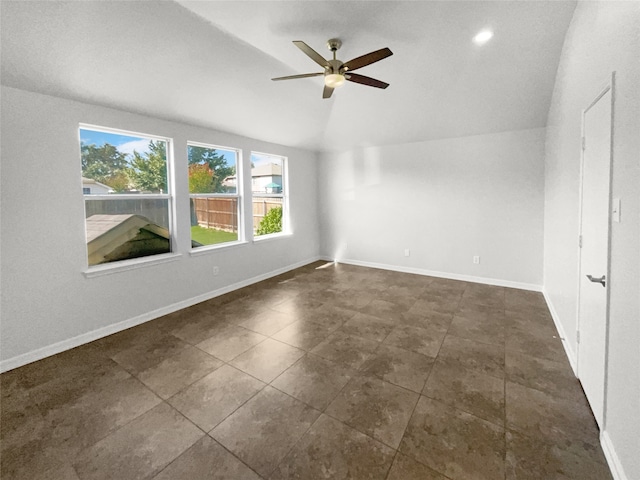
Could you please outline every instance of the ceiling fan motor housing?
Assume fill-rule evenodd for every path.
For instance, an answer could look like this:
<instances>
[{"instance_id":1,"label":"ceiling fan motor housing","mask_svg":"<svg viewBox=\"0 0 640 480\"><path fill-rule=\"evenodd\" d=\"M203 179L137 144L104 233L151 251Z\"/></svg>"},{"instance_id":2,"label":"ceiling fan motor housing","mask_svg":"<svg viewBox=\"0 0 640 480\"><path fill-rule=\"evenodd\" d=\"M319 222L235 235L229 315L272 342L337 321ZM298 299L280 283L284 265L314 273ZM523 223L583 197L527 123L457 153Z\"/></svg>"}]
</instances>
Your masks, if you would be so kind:
<instances>
[{"instance_id":1,"label":"ceiling fan motor housing","mask_svg":"<svg viewBox=\"0 0 640 480\"><path fill-rule=\"evenodd\" d=\"M343 64L344 63L339 60L335 59L331 60L328 60L329 68L325 68L325 75L330 74L342 74L343 72L342 68Z\"/></svg>"}]
</instances>

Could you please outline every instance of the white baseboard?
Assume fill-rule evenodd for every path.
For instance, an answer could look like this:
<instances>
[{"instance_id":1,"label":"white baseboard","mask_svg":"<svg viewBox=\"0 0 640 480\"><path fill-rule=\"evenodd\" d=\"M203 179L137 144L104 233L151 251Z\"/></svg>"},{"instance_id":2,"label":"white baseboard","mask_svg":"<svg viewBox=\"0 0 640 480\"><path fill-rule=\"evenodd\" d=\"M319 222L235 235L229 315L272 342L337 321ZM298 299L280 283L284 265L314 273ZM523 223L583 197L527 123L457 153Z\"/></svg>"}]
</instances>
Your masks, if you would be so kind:
<instances>
[{"instance_id":1,"label":"white baseboard","mask_svg":"<svg viewBox=\"0 0 640 480\"><path fill-rule=\"evenodd\" d=\"M230 292L267 279L287 272L321 259L320 257L314 257L242 281L160 308L150 312L73 337L5 360L0 361L0 373L5 372L76 347L141 324L146 322Z\"/></svg>"},{"instance_id":2,"label":"white baseboard","mask_svg":"<svg viewBox=\"0 0 640 480\"><path fill-rule=\"evenodd\" d=\"M566 332L553 305L549 296L545 289L543 288L542 292L555 325L562 342L563 346L571 367L576 377L578 372L577 367L577 357L572 349Z\"/></svg>"},{"instance_id":3,"label":"white baseboard","mask_svg":"<svg viewBox=\"0 0 640 480\"><path fill-rule=\"evenodd\" d=\"M542 286L538 285L498 279L442 272L416 268L362 261L346 259L334 259L324 256L320 258L324 260L353 265L401 272L448 279L459 280L473 283L477 283L540 292L542 291Z\"/></svg>"},{"instance_id":4,"label":"white baseboard","mask_svg":"<svg viewBox=\"0 0 640 480\"><path fill-rule=\"evenodd\" d=\"M601 445L606 459L610 468L612 476L614 480L629 480L615 451L615 449L607 432L601 432L600 439Z\"/></svg>"}]
</instances>

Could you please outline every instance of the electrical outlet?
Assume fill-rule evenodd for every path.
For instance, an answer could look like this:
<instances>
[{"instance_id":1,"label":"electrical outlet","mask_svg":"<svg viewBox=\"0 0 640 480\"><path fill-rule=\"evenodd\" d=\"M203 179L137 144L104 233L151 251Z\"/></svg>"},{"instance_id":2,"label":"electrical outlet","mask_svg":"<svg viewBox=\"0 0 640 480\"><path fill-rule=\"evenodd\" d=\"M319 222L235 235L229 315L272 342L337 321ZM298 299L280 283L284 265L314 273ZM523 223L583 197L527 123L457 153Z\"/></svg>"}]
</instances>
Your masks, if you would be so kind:
<instances>
[{"instance_id":1,"label":"electrical outlet","mask_svg":"<svg viewBox=\"0 0 640 480\"><path fill-rule=\"evenodd\" d=\"M480 256L473 256L473 263L476 264L480 264Z\"/></svg>"},{"instance_id":2,"label":"electrical outlet","mask_svg":"<svg viewBox=\"0 0 640 480\"><path fill-rule=\"evenodd\" d=\"M405 249L404 251L404 255L405 257L409 257L410 255L410 249Z\"/></svg>"},{"instance_id":3,"label":"electrical outlet","mask_svg":"<svg viewBox=\"0 0 640 480\"><path fill-rule=\"evenodd\" d=\"M216 276L219 274L219 268L218 266L214 266L213 269L213 275Z\"/></svg>"}]
</instances>

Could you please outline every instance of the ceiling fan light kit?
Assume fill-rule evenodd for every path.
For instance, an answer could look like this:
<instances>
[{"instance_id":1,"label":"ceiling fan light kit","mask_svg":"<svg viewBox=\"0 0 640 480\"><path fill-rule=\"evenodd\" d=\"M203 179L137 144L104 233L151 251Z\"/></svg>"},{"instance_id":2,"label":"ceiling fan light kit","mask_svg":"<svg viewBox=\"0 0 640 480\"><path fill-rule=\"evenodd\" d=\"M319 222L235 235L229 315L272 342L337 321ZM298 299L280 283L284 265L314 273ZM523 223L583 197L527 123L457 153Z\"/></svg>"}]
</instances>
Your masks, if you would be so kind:
<instances>
[{"instance_id":1,"label":"ceiling fan light kit","mask_svg":"<svg viewBox=\"0 0 640 480\"><path fill-rule=\"evenodd\" d=\"M325 73L324 82L327 87L336 88L342 86L346 80L345 76L340 74L331 73L326 75Z\"/></svg>"},{"instance_id":2,"label":"ceiling fan light kit","mask_svg":"<svg viewBox=\"0 0 640 480\"><path fill-rule=\"evenodd\" d=\"M292 41L298 48L324 69L323 72L304 74L273 78L274 81L313 77L316 76L324 76L324 81L323 98L330 98L334 89L340 87L347 81L383 89L387 88L389 84L366 76L350 73L352 71L374 63L387 57L393 54L390 49L385 48L369 53L346 62L342 62L336 58L336 51L341 47L342 43L339 39L333 39L327 40L327 46L334 56L331 60L327 60L314 50L302 41Z\"/></svg>"}]
</instances>

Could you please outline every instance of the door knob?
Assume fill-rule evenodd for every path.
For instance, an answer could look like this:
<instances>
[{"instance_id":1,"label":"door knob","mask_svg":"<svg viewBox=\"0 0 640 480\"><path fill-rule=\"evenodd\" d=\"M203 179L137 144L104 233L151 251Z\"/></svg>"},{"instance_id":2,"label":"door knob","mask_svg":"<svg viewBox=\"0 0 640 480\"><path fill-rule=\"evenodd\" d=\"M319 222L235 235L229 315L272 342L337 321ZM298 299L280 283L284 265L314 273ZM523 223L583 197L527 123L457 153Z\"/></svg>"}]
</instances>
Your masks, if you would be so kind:
<instances>
[{"instance_id":1,"label":"door knob","mask_svg":"<svg viewBox=\"0 0 640 480\"><path fill-rule=\"evenodd\" d=\"M606 276L604 275L598 278L596 278L591 275L586 275L586 276L591 282L596 283L600 283L604 288L606 285Z\"/></svg>"}]
</instances>

